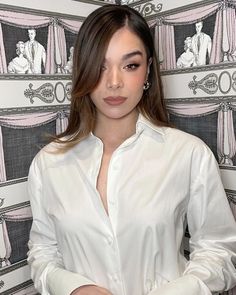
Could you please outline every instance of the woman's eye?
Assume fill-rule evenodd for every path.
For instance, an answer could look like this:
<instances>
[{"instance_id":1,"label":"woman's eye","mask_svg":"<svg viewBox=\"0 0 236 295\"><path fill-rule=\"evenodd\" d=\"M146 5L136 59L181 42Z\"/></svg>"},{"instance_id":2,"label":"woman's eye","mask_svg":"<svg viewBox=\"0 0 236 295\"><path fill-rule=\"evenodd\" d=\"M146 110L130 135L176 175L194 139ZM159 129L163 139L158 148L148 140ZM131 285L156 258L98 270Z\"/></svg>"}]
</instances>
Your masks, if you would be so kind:
<instances>
[{"instance_id":1,"label":"woman's eye","mask_svg":"<svg viewBox=\"0 0 236 295\"><path fill-rule=\"evenodd\" d=\"M124 67L128 70L132 70L130 71L135 70L140 66L140 65L136 63L131 63L133 64L129 64Z\"/></svg>"}]
</instances>

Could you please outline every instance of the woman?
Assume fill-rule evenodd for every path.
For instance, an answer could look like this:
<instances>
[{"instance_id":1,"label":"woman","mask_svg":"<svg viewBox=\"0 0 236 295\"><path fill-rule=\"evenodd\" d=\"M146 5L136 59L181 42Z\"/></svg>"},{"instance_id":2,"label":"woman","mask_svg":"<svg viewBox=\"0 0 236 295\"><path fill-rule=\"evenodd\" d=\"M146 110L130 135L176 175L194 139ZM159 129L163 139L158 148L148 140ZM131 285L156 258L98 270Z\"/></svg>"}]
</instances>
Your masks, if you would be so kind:
<instances>
[{"instance_id":1,"label":"woman","mask_svg":"<svg viewBox=\"0 0 236 295\"><path fill-rule=\"evenodd\" d=\"M29 190L34 218L29 243L29 262L35 286L41 294L70 295L143 295L147 294L160 295L203 295L232 287L236 281L236 274L232 261L235 261L236 227L221 183L216 161L208 148L197 138L170 127L167 118L152 37L145 21L136 11L126 6L105 5L94 12L86 19L80 30L74 51L73 84L70 119L67 130L37 155L32 164L29 176ZM183 255L182 242L187 220L190 232L192 253L188 263Z\"/></svg>"},{"instance_id":2,"label":"woman","mask_svg":"<svg viewBox=\"0 0 236 295\"><path fill-rule=\"evenodd\" d=\"M16 45L16 51L17 57L16 57L9 63L8 68L8 73L17 74L25 74L29 72L29 68L30 69L28 60L24 57L25 48L24 43L23 41L19 41Z\"/></svg>"},{"instance_id":3,"label":"woman","mask_svg":"<svg viewBox=\"0 0 236 295\"><path fill-rule=\"evenodd\" d=\"M70 53L69 58L64 68L64 72L67 74L71 74L72 73L73 65L73 55L74 47L72 47L74 46L70 47Z\"/></svg>"},{"instance_id":4,"label":"woman","mask_svg":"<svg viewBox=\"0 0 236 295\"><path fill-rule=\"evenodd\" d=\"M177 61L177 68L182 68L191 67L195 65L195 57L192 51L192 39L191 37L187 37L184 42L184 48L185 52L181 54Z\"/></svg>"}]
</instances>

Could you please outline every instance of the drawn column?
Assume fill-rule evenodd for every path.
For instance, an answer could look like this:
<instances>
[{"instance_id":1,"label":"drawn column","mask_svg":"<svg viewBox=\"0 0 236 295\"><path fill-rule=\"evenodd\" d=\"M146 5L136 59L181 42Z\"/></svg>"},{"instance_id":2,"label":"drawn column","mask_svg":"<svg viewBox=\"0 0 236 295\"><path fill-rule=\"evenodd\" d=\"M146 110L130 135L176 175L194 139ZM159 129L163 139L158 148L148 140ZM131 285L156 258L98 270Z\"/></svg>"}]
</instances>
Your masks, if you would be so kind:
<instances>
[{"instance_id":1,"label":"drawn column","mask_svg":"<svg viewBox=\"0 0 236 295\"><path fill-rule=\"evenodd\" d=\"M222 46L223 58L223 62L229 61L228 60L229 46L229 41L227 29L227 5L225 0L224 0L222 4Z\"/></svg>"},{"instance_id":2,"label":"drawn column","mask_svg":"<svg viewBox=\"0 0 236 295\"><path fill-rule=\"evenodd\" d=\"M53 21L54 34L55 48L54 47L55 51L55 54L54 59L55 57L56 70L56 74L61 74L62 72L61 65L62 67L62 61L60 53L59 45L58 34L58 21L59 20L55 19Z\"/></svg>"}]
</instances>

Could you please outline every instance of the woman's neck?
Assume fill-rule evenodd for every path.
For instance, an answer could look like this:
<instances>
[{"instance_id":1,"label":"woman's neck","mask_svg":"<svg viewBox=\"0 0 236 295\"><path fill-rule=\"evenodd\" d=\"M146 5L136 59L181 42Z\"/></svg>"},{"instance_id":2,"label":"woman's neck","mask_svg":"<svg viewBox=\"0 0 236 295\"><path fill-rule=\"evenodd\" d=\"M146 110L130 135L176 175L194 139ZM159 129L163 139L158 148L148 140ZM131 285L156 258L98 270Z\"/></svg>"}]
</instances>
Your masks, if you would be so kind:
<instances>
[{"instance_id":1,"label":"woman's neck","mask_svg":"<svg viewBox=\"0 0 236 295\"><path fill-rule=\"evenodd\" d=\"M133 112L130 114L122 118L116 119L111 119L99 114L97 118L96 126L95 127L94 134L101 139L104 145L104 148L105 152L108 151L112 152L128 138L134 134L136 130L136 124L138 116L138 112Z\"/></svg>"}]
</instances>

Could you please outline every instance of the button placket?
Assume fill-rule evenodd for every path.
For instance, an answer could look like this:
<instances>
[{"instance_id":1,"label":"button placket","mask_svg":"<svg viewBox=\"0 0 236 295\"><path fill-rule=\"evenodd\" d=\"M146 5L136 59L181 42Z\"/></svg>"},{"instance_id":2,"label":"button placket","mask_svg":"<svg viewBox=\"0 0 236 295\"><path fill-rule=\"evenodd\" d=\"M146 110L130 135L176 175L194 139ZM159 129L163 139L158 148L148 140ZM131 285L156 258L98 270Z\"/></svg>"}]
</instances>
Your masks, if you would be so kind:
<instances>
[{"instance_id":1,"label":"button placket","mask_svg":"<svg viewBox=\"0 0 236 295\"><path fill-rule=\"evenodd\" d=\"M114 191L115 185L115 181L117 172L119 169L119 163L117 157L117 153L116 153L111 160L110 163L108 174L107 187L107 200L109 208L110 209L109 212L114 218L115 209L117 208L117 204L116 195Z\"/></svg>"},{"instance_id":2,"label":"button placket","mask_svg":"<svg viewBox=\"0 0 236 295\"><path fill-rule=\"evenodd\" d=\"M114 235L113 236L109 235L107 237L107 244L108 250L111 255L112 259L110 262L109 273L109 279L111 283L111 286L114 286L114 293L121 293L121 290L123 290L120 271L120 262L119 251L116 238L117 216L118 210L117 189L118 189L116 184L118 176L120 172L119 170L120 168L119 157L117 151L113 155L109 166L107 184L107 197L109 217L110 222L112 230Z\"/></svg>"}]
</instances>

